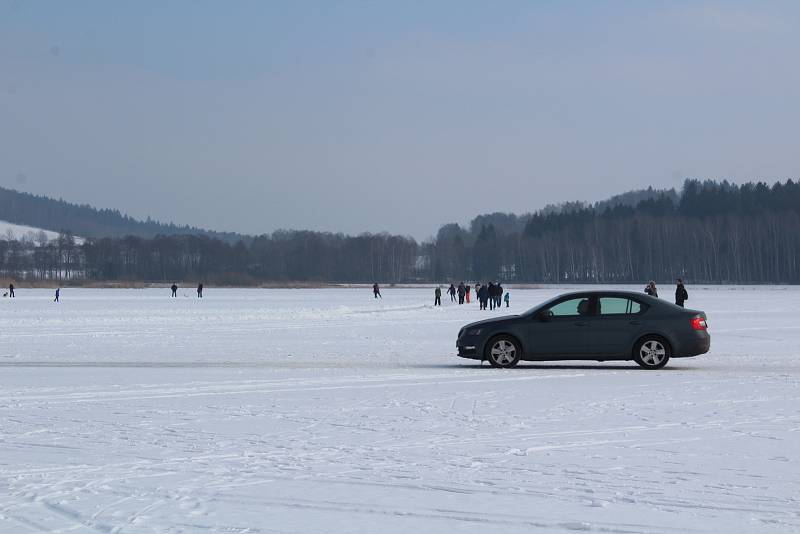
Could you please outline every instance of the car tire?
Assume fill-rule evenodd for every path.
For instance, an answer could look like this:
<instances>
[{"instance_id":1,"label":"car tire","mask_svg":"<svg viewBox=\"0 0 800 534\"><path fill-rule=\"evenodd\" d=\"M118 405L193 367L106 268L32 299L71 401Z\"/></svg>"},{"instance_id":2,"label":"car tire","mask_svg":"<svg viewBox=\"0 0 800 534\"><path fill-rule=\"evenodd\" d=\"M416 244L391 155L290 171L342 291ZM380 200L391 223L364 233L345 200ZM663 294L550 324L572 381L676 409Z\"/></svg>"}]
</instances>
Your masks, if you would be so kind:
<instances>
[{"instance_id":1,"label":"car tire","mask_svg":"<svg viewBox=\"0 0 800 534\"><path fill-rule=\"evenodd\" d=\"M636 363L644 369L653 370L663 368L669 361L671 354L671 348L668 342L663 338L659 336L650 335L644 337L639 340L634 348L633 356Z\"/></svg>"},{"instance_id":2,"label":"car tire","mask_svg":"<svg viewBox=\"0 0 800 534\"><path fill-rule=\"evenodd\" d=\"M506 335L502 335L493 338L487 343L485 355L492 367L501 368L511 368L516 366L520 359L521 353L521 347L519 343L515 338Z\"/></svg>"}]
</instances>

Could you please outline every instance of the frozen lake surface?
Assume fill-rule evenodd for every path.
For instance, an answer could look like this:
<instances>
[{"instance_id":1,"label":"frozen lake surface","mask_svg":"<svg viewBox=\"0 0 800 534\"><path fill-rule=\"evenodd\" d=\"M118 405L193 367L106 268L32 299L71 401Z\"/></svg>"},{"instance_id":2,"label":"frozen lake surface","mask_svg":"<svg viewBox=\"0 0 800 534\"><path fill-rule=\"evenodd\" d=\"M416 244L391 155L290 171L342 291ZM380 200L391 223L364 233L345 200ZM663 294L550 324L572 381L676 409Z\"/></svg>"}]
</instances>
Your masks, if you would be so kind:
<instances>
[{"instance_id":1,"label":"frozen lake surface","mask_svg":"<svg viewBox=\"0 0 800 534\"><path fill-rule=\"evenodd\" d=\"M455 337L462 324L492 315L474 305L432 308L433 289L383 289L384 299L375 302L369 289L206 289L204 300L196 299L191 288L170 299L168 290L64 289L61 303L52 303L52 291L17 288L17 299L0 299L0 533L57 532L84 533L463 532L799 532L800 523L800 287L690 287L689 307L707 311L713 343L709 355L672 361L663 371L641 371L633 362L525 364L514 370L497 370L455 357ZM511 312L520 312L568 288L511 291Z\"/></svg>"}]
</instances>

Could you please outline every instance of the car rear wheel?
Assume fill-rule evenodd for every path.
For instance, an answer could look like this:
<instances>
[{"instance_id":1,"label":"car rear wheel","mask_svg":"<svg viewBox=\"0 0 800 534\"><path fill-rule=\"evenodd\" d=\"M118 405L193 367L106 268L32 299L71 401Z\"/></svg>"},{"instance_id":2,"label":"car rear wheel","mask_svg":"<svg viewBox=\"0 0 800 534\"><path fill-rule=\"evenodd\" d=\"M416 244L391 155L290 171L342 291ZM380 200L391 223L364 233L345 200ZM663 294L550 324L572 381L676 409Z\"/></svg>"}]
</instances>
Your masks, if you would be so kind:
<instances>
[{"instance_id":1,"label":"car rear wheel","mask_svg":"<svg viewBox=\"0 0 800 534\"><path fill-rule=\"evenodd\" d=\"M646 336L639 341L634 350L634 359L638 365L646 369L660 369L666 365L671 355L671 349L668 343L663 338L656 336Z\"/></svg>"},{"instance_id":2,"label":"car rear wheel","mask_svg":"<svg viewBox=\"0 0 800 534\"><path fill-rule=\"evenodd\" d=\"M521 354L521 349L518 342L513 338L509 336L499 336L492 339L487 346L487 357L492 367L509 368L516 366L519 361Z\"/></svg>"}]
</instances>

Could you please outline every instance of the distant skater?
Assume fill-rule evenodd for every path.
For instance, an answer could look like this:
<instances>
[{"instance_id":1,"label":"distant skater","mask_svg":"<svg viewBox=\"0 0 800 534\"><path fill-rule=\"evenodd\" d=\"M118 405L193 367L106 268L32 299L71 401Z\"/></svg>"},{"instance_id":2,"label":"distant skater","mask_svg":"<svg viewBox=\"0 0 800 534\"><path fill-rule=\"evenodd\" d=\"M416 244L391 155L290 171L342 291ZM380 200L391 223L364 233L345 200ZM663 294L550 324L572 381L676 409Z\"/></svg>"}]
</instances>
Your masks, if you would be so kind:
<instances>
[{"instance_id":1,"label":"distant skater","mask_svg":"<svg viewBox=\"0 0 800 534\"><path fill-rule=\"evenodd\" d=\"M382 297L379 286L377 283L374 283L373 288L374 297L375 299L380 298L382 299Z\"/></svg>"},{"instance_id":2,"label":"distant skater","mask_svg":"<svg viewBox=\"0 0 800 534\"><path fill-rule=\"evenodd\" d=\"M55 295L54 302L59 302L60 294L60 288L57 288L55 292Z\"/></svg>"},{"instance_id":3,"label":"distant skater","mask_svg":"<svg viewBox=\"0 0 800 534\"><path fill-rule=\"evenodd\" d=\"M475 296L476 300L479 304L480 306L480 295L479 297L481 287L482 287L480 282L477 282L474 287L475 287Z\"/></svg>"},{"instance_id":4,"label":"distant skater","mask_svg":"<svg viewBox=\"0 0 800 534\"><path fill-rule=\"evenodd\" d=\"M688 293L683 283L682 279L677 279L677 282L675 294L675 304L681 307L684 307L684 303L688 298Z\"/></svg>"},{"instance_id":5,"label":"distant skater","mask_svg":"<svg viewBox=\"0 0 800 534\"><path fill-rule=\"evenodd\" d=\"M465 289L466 293L465 296L467 305L468 304L470 303L470 297L471 287L470 285L466 285Z\"/></svg>"},{"instance_id":6,"label":"distant skater","mask_svg":"<svg viewBox=\"0 0 800 534\"><path fill-rule=\"evenodd\" d=\"M456 290L455 286L451 283L450 287L448 289L448 294L450 295L451 301L453 303L456 299Z\"/></svg>"},{"instance_id":7,"label":"distant skater","mask_svg":"<svg viewBox=\"0 0 800 534\"><path fill-rule=\"evenodd\" d=\"M465 301L466 288L462 280L457 289L458 299L458 301L459 305L463 305Z\"/></svg>"},{"instance_id":8,"label":"distant skater","mask_svg":"<svg viewBox=\"0 0 800 534\"><path fill-rule=\"evenodd\" d=\"M440 286L435 287L435 297L434 306L441 306L441 296L442 292Z\"/></svg>"},{"instance_id":9,"label":"distant skater","mask_svg":"<svg viewBox=\"0 0 800 534\"><path fill-rule=\"evenodd\" d=\"M489 282L487 289L487 295L489 300L488 305L489 303L489 310L494 310L495 306L497 302L496 297L496 291L497 287L493 282Z\"/></svg>"},{"instance_id":10,"label":"distant skater","mask_svg":"<svg viewBox=\"0 0 800 534\"><path fill-rule=\"evenodd\" d=\"M178 287L175 283L171 286L171 290L172 292L171 297L177 297L177 293Z\"/></svg>"},{"instance_id":11,"label":"distant skater","mask_svg":"<svg viewBox=\"0 0 800 534\"><path fill-rule=\"evenodd\" d=\"M498 282L496 290L496 307L499 308L501 307L502 303L503 296L504 290L501 284Z\"/></svg>"},{"instance_id":12,"label":"distant skater","mask_svg":"<svg viewBox=\"0 0 800 534\"><path fill-rule=\"evenodd\" d=\"M506 292L504 298L505 303L507 308L509 307L510 303L510 296L509 292Z\"/></svg>"},{"instance_id":13,"label":"distant skater","mask_svg":"<svg viewBox=\"0 0 800 534\"><path fill-rule=\"evenodd\" d=\"M204 284L200 283L197 288L197 294L198 298L202 298L203 296L203 285Z\"/></svg>"},{"instance_id":14,"label":"distant skater","mask_svg":"<svg viewBox=\"0 0 800 534\"><path fill-rule=\"evenodd\" d=\"M15 296L15 288L13 283L12 282L9 286L9 296L10 298L14 298Z\"/></svg>"},{"instance_id":15,"label":"distant skater","mask_svg":"<svg viewBox=\"0 0 800 534\"><path fill-rule=\"evenodd\" d=\"M656 298L658 298L658 294L655 282L651 280L645 288L644 292L647 294Z\"/></svg>"}]
</instances>

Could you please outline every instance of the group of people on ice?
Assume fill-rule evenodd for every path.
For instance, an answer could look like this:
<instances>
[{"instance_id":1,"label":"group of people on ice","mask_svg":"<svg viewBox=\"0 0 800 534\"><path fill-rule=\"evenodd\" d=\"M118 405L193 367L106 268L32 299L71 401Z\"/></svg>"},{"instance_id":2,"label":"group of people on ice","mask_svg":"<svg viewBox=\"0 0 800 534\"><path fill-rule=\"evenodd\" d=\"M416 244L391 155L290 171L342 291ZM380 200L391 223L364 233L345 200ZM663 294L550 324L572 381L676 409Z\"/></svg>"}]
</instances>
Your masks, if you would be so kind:
<instances>
[{"instance_id":1,"label":"group of people on ice","mask_svg":"<svg viewBox=\"0 0 800 534\"><path fill-rule=\"evenodd\" d=\"M477 282L474 288L476 299L477 299L481 310L500 308L504 299L507 308L510 306L510 294L504 290L500 283L490 282L487 286ZM446 290L452 302L458 302L459 305L468 304L471 302L472 287L461 282L457 287L453 284ZM436 286L434 293L434 306L441 306L441 301L442 293L441 286Z\"/></svg>"},{"instance_id":2,"label":"group of people on ice","mask_svg":"<svg viewBox=\"0 0 800 534\"><path fill-rule=\"evenodd\" d=\"M510 293L505 291L500 283L490 282L487 286L476 282L474 290L481 310L500 308L504 300L506 307L510 307ZM462 281L457 287L452 283L447 291L452 302L456 302L460 305L471 303L471 293L473 288ZM675 304L682 307L688 298L688 293L681 278L676 280ZM650 281L645 287L644 292L649 295L658 298L658 291L654 281ZM435 287L434 306L441 306L442 291L440 286ZM373 287L374 299L382 298L379 285L374 282ZM15 298L15 288L13 283L10 283L8 292L2 296ZM203 298L203 285L201 282L197 287L197 298ZM174 283L171 288L171 297L177 297L178 286ZM56 288L54 302L59 302L60 288Z\"/></svg>"},{"instance_id":3,"label":"group of people on ice","mask_svg":"<svg viewBox=\"0 0 800 534\"><path fill-rule=\"evenodd\" d=\"M683 308L686 300L688 300L688 293L683 282L680 278L676 280L675 299L675 304ZM656 285L654 281L650 281L646 286L644 290L645 293L653 297L657 298L659 297Z\"/></svg>"},{"instance_id":4,"label":"group of people on ice","mask_svg":"<svg viewBox=\"0 0 800 534\"><path fill-rule=\"evenodd\" d=\"M15 287L13 283L10 283L8 292L4 293L3 296L6 297L15 298ZM197 287L197 298L203 298L203 285L201 282ZM54 302L60 302L60 297L61 289L60 287L55 290ZM174 283L171 287L172 297L177 297L178 286Z\"/></svg>"},{"instance_id":5,"label":"group of people on ice","mask_svg":"<svg viewBox=\"0 0 800 534\"><path fill-rule=\"evenodd\" d=\"M199 284L198 284L196 292L197 292L197 297L202 299L203 295L203 284L201 283ZM178 286L175 284L173 284L170 289L171 289L171 297L177 297Z\"/></svg>"}]
</instances>

